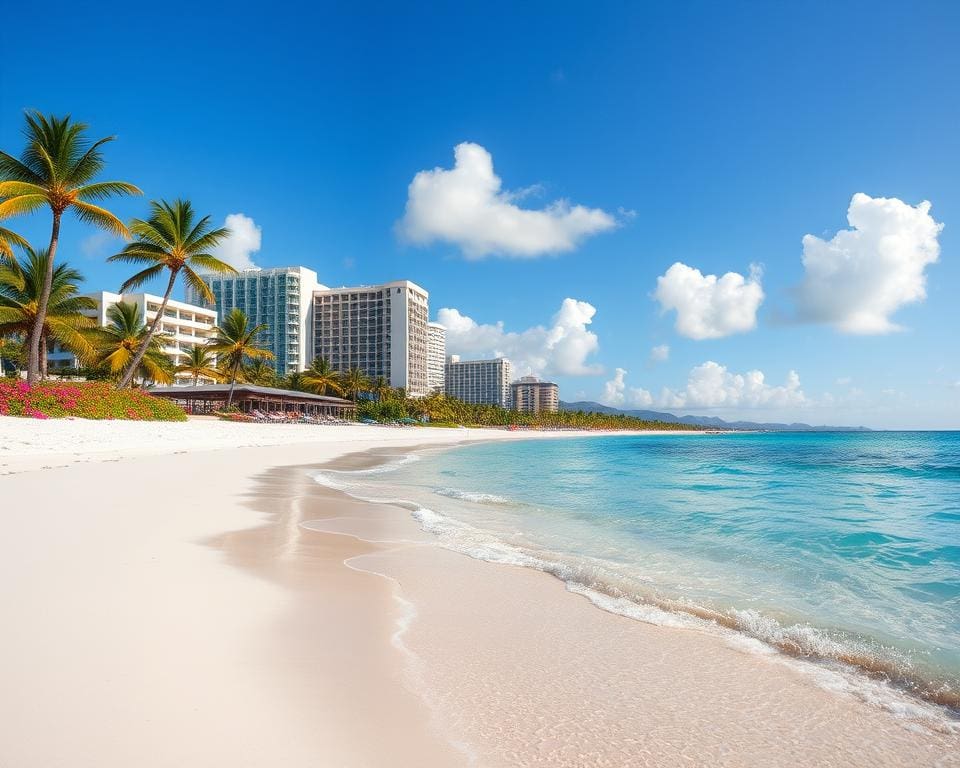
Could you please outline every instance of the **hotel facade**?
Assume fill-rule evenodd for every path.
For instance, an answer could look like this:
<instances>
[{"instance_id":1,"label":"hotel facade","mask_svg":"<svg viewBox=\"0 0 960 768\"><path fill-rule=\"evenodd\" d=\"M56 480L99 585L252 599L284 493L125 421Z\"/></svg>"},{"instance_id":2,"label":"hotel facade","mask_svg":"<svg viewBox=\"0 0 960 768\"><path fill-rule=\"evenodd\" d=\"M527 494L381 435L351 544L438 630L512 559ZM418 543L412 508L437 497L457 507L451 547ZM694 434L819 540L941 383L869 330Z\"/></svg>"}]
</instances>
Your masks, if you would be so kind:
<instances>
[{"instance_id":1,"label":"hotel facade","mask_svg":"<svg viewBox=\"0 0 960 768\"><path fill-rule=\"evenodd\" d=\"M209 344L215 336L218 318L217 311L190 303L170 299L167 304L157 332L165 335L163 351L175 365L186 363L188 354L195 346ZM134 293L122 294L103 291L85 295L96 302L97 308L89 313L100 328L109 325L108 311L111 306L123 302L137 305L146 325L150 325L156 318L163 300L161 296L145 293ZM80 363L73 354L55 346L48 354L48 364L50 369L79 367ZM193 384L192 376L182 373L175 376L175 384Z\"/></svg>"},{"instance_id":2,"label":"hotel facade","mask_svg":"<svg viewBox=\"0 0 960 768\"><path fill-rule=\"evenodd\" d=\"M213 305L222 320L233 308L239 308L248 316L251 327L263 323L268 327L259 338L261 344L275 354L271 364L280 376L302 371L306 368L312 358L311 322L314 290L325 288L318 283L316 272L301 266L245 270L233 275L203 274L214 296ZM191 286L187 286L186 293L187 302L204 306L203 300Z\"/></svg>"},{"instance_id":3,"label":"hotel facade","mask_svg":"<svg viewBox=\"0 0 960 768\"><path fill-rule=\"evenodd\" d=\"M463 361L456 355L451 355L445 366L445 394L471 404L489 404L507 408L511 407L510 395L511 365L509 360L502 357L494 359Z\"/></svg>"},{"instance_id":4,"label":"hotel facade","mask_svg":"<svg viewBox=\"0 0 960 768\"><path fill-rule=\"evenodd\" d=\"M511 398L513 410L529 413L554 412L559 411L559 390L557 384L550 382L544 382L533 376L525 376L511 384Z\"/></svg>"},{"instance_id":5,"label":"hotel facade","mask_svg":"<svg viewBox=\"0 0 960 768\"><path fill-rule=\"evenodd\" d=\"M334 370L343 372L356 367L371 379L382 377L393 387L402 388L412 397L422 397L430 392L428 365L428 338L429 296L426 290L409 281L396 281L377 285L314 289L312 315L313 357L326 360Z\"/></svg>"},{"instance_id":6,"label":"hotel facade","mask_svg":"<svg viewBox=\"0 0 960 768\"><path fill-rule=\"evenodd\" d=\"M427 329L428 338L427 351L428 389L431 393L443 393L445 388L446 338L446 327L436 322L429 322Z\"/></svg>"}]
</instances>

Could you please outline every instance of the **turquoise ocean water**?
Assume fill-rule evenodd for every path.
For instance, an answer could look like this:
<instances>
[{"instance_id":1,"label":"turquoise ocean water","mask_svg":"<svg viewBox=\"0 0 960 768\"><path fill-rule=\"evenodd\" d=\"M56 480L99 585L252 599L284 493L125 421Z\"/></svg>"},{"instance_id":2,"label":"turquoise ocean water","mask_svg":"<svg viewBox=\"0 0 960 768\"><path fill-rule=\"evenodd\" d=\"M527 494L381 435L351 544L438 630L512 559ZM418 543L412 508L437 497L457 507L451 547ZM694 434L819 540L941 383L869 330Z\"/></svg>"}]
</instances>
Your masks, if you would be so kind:
<instances>
[{"instance_id":1,"label":"turquoise ocean water","mask_svg":"<svg viewBox=\"0 0 960 768\"><path fill-rule=\"evenodd\" d=\"M960 433L772 433L758 434L599 437L480 444L403 460L375 471L325 474L323 480L361 496L408 502L421 523L447 545L479 558L540 568L555 575L602 606L660 624L691 622L716 626L754 638L790 656L855 670L920 698L960 710Z\"/></svg>"}]
</instances>

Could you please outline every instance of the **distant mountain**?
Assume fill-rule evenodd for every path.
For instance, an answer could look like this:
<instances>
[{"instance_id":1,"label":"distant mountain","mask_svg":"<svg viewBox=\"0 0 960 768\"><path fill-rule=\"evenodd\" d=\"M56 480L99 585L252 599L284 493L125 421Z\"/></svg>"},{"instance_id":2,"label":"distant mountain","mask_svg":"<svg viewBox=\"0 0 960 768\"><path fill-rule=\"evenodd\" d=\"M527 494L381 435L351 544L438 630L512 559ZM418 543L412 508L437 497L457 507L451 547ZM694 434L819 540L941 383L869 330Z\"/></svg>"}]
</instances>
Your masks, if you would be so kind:
<instances>
[{"instance_id":1,"label":"distant mountain","mask_svg":"<svg viewBox=\"0 0 960 768\"><path fill-rule=\"evenodd\" d=\"M645 410L622 410L590 401L566 402L560 401L560 410L581 411L608 414L619 414L646 420L693 425L709 428L747 430L790 431L871 431L867 428L862 426L855 427L839 426L815 426L803 423L762 423L746 421L728 421L715 417L689 415L679 416L670 413Z\"/></svg>"}]
</instances>

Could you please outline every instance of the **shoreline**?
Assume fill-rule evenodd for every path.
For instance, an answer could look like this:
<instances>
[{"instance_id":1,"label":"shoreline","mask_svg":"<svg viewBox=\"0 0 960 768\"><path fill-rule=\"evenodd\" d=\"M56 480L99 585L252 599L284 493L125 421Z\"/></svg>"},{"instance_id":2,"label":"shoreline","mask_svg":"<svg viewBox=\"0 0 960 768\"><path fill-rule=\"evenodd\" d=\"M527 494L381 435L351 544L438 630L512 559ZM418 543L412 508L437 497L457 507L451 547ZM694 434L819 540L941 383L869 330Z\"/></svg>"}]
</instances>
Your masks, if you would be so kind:
<instances>
[{"instance_id":1,"label":"shoreline","mask_svg":"<svg viewBox=\"0 0 960 768\"><path fill-rule=\"evenodd\" d=\"M955 765L958 741L945 734L918 733L843 692L830 692L776 660L677 627L657 627L601 610L547 573L480 561L442 548L401 507L363 502L314 482L308 473L324 468L365 469L399 454L454 446L464 431L331 428L314 443L223 449L88 463L3 477L0 606L12 627L0 644L0 671L8 686L0 698L0 719L14 736L0 746L0 765L39 766L302 765L376 766L403 763L422 765L657 765L686 760L705 765ZM43 491L57 503L40 514L25 505ZM538 439L503 431L476 439ZM60 643L69 627L69 655ZM57 740L42 738L53 727Z\"/></svg>"},{"instance_id":2,"label":"shoreline","mask_svg":"<svg viewBox=\"0 0 960 768\"><path fill-rule=\"evenodd\" d=\"M862 707L889 719L905 731L928 730L936 741L943 735L946 742L960 749L960 729L953 713L914 697L904 690L887 686L869 675L869 671L845 664L838 670L835 665L824 666L819 660L802 658L750 637L737 629L713 622L709 616L695 626L683 621L683 615L663 609L665 616L650 617L642 606L624 598L618 599L566 581L554 572L531 565L523 566L500 562L446 547L430 534L425 546L439 548L454 555L489 567L536 574L562 586L569 599L580 597L592 607L611 615L675 632L685 632L700 636L708 643L719 644L781 667L780 674L814 684L818 692L844 699L854 712ZM391 515L376 508L390 508L413 524L412 510L418 504L400 500L376 501L354 496L324 484L324 490L371 505L368 513L380 517ZM370 533L355 524L345 525L340 517L302 523L309 530L351 537L359 541L370 542ZM319 468L320 472L331 471L369 470L374 464L368 454L356 467L348 468L336 463ZM390 558L356 557L358 567L383 562ZM397 578L375 564L370 570L391 580ZM404 541L410 541L413 528L406 528L401 535ZM381 457L380 465L387 465L395 455ZM885 764L883 758L877 757L865 764ZM415 525L417 533L423 531L421 522ZM447 446L444 451L458 446Z\"/></svg>"}]
</instances>

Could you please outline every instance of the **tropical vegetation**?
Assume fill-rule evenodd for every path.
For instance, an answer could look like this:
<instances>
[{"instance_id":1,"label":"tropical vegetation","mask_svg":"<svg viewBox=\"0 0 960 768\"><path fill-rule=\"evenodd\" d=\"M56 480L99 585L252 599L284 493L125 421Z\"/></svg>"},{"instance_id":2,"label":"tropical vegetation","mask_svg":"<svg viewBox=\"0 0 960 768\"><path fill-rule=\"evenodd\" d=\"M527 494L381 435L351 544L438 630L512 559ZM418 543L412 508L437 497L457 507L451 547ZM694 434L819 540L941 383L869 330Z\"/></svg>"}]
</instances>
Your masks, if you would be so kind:
<instances>
[{"instance_id":1,"label":"tropical vegetation","mask_svg":"<svg viewBox=\"0 0 960 768\"><path fill-rule=\"evenodd\" d=\"M338 396L342 395L344 390L340 375L325 358L315 358L305 372L295 381L291 382L291 388L303 389L305 391L320 395L331 395Z\"/></svg>"},{"instance_id":2,"label":"tropical vegetation","mask_svg":"<svg viewBox=\"0 0 960 768\"><path fill-rule=\"evenodd\" d=\"M95 331L97 354L96 364L102 367L114 378L125 376L131 370L144 382L152 382L160 384L171 384L174 379L174 365L163 349L164 344L169 342L169 338L161 334L151 334L145 323L138 304L121 301L107 308L107 326Z\"/></svg>"},{"instance_id":3,"label":"tropical vegetation","mask_svg":"<svg viewBox=\"0 0 960 768\"><path fill-rule=\"evenodd\" d=\"M646 420L622 415L562 410L557 412L525 413L490 404L470 404L442 394L434 394L421 398L410 398L394 390L394 395L384 398L359 400L357 411L358 418L384 422L398 421L408 418L439 426L454 426L520 427L540 429L631 430L671 430L682 431L700 428L688 425Z\"/></svg>"},{"instance_id":4,"label":"tropical vegetation","mask_svg":"<svg viewBox=\"0 0 960 768\"><path fill-rule=\"evenodd\" d=\"M216 257L210 251L231 234L228 228L211 229L209 215L198 220L190 202L178 199L171 203L164 201L150 201L151 216L146 220L134 219L129 226L135 241L107 260L146 266L125 281L121 287L121 293L140 287L146 282L165 273L169 276L161 304L144 337L120 380L120 387L129 386L142 360L147 353L151 339L159 327L178 277L182 273L185 281L204 301L214 302L213 293L196 269L220 274L237 272L233 267Z\"/></svg>"},{"instance_id":5,"label":"tropical vegetation","mask_svg":"<svg viewBox=\"0 0 960 768\"><path fill-rule=\"evenodd\" d=\"M206 345L197 344L188 349L186 362L178 365L174 368L174 373L186 373L190 375L194 386L198 385L201 379L207 379L217 383L221 378L221 372L216 366L215 356L210 351Z\"/></svg>"},{"instance_id":6,"label":"tropical vegetation","mask_svg":"<svg viewBox=\"0 0 960 768\"><path fill-rule=\"evenodd\" d=\"M41 375L42 338L53 284L55 263L63 214L70 209L80 220L125 238L130 234L122 221L98 203L112 197L141 193L137 186L121 181L95 181L105 165L101 147L115 138L111 136L91 142L87 135L87 126L66 117L45 116L37 110L26 113L25 137L26 145L18 158L0 150L0 219L30 213L46 206L52 214L47 266L38 294L33 324L27 336L27 382L33 385Z\"/></svg>"},{"instance_id":7,"label":"tropical vegetation","mask_svg":"<svg viewBox=\"0 0 960 768\"><path fill-rule=\"evenodd\" d=\"M275 369L264 359L258 359L250 360L247 364L242 366L238 376L238 381L258 386L269 387L277 387L277 375Z\"/></svg>"},{"instance_id":8,"label":"tropical vegetation","mask_svg":"<svg viewBox=\"0 0 960 768\"><path fill-rule=\"evenodd\" d=\"M46 376L48 342L56 342L82 360L90 360L95 352L90 333L95 324L94 320L83 313L96 309L96 302L80 295L78 285L84 280L80 273L65 263L58 264L50 273L49 267L52 261L48 250L37 252L26 246L22 259L11 258L0 261L0 335L11 340L28 338L39 315L40 301L46 276L51 274L46 312L41 331L41 354L38 372ZM22 355L22 341L19 348Z\"/></svg>"},{"instance_id":9,"label":"tropical vegetation","mask_svg":"<svg viewBox=\"0 0 960 768\"><path fill-rule=\"evenodd\" d=\"M185 421L186 413L173 403L138 389L121 390L106 382L42 382L31 386L25 380L0 380L0 416L23 416L42 419L49 418L72 417L91 419L109 419L175 421Z\"/></svg>"},{"instance_id":10,"label":"tropical vegetation","mask_svg":"<svg viewBox=\"0 0 960 768\"><path fill-rule=\"evenodd\" d=\"M273 360L273 353L261 345L258 338L268 327L264 322L252 327L246 314L238 308L233 308L216 329L216 337L208 346L210 352L217 354L220 360L221 370L225 372L231 383L225 407L229 409L232 405L235 387L243 365L258 360Z\"/></svg>"}]
</instances>

